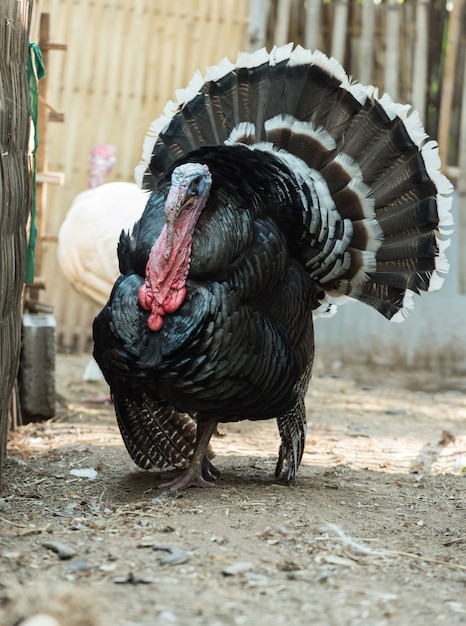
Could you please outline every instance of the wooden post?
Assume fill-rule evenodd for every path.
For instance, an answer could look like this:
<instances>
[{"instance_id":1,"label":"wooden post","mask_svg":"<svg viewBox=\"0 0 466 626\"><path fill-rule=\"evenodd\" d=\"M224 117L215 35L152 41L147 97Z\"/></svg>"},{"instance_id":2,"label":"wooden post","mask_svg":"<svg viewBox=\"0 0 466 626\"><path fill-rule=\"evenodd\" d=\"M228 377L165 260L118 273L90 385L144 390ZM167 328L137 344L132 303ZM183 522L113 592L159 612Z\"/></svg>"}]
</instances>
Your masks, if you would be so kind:
<instances>
[{"instance_id":1,"label":"wooden post","mask_svg":"<svg viewBox=\"0 0 466 626\"><path fill-rule=\"evenodd\" d=\"M466 73L466 58L463 76L463 82L462 97L461 101L463 104L461 115L459 139L459 170L460 174L457 179L456 187L458 198L458 211L456 231L457 241L461 243L458 246L458 289L460 293L466 294L466 252L465 248L466 236L466 176L462 173L466 172Z\"/></svg>"},{"instance_id":2,"label":"wooden post","mask_svg":"<svg viewBox=\"0 0 466 626\"><path fill-rule=\"evenodd\" d=\"M314 50L319 48L319 37L321 25L321 0L308 0L306 7L305 36L305 46L309 49Z\"/></svg>"},{"instance_id":3,"label":"wooden post","mask_svg":"<svg viewBox=\"0 0 466 626\"><path fill-rule=\"evenodd\" d=\"M252 52L265 46L266 42L266 25L269 8L269 0L252 0L250 10L250 16L248 32L248 49Z\"/></svg>"},{"instance_id":4,"label":"wooden post","mask_svg":"<svg viewBox=\"0 0 466 626\"><path fill-rule=\"evenodd\" d=\"M374 34L375 22L375 9L373 0L365 0L362 5L361 34L360 40L361 44L360 60L358 78L362 84L369 84L373 82L372 73L374 58L374 48L375 38Z\"/></svg>"},{"instance_id":5,"label":"wooden post","mask_svg":"<svg viewBox=\"0 0 466 626\"><path fill-rule=\"evenodd\" d=\"M47 184L63 182L63 175L48 171L47 154L47 128L50 117L47 101L48 76L47 71L50 50L66 50L66 46L59 44L52 44L49 39L50 23L49 14L43 13L40 17L39 46L41 50L43 64L46 70L45 76L38 84L39 105L37 115L38 146L36 153L36 217L37 237L35 253L34 281L31 285L27 285L24 306L26 311L23 316L22 332L25 339L21 353L19 376L19 385L22 417L28 419L32 417L40 419L52 417L55 409L55 321L49 307L49 314L39 314L47 310L47 306L39 302L39 290L45 288L45 280L41 277L43 265L43 248L47 194ZM64 115L54 115L52 119L64 120Z\"/></svg>"},{"instance_id":6,"label":"wooden post","mask_svg":"<svg viewBox=\"0 0 466 626\"><path fill-rule=\"evenodd\" d=\"M6 451L10 418L9 411L18 368L20 352L21 311L21 297L26 267L27 246L26 233L32 205L30 161L28 149L30 124L29 119L29 96L27 70L29 35L32 11L32 0L3 0L1 7L2 23L0 29L0 73L2 86L0 90L0 164L1 168L0 187L0 401L0 487L3 461Z\"/></svg>"},{"instance_id":7,"label":"wooden post","mask_svg":"<svg viewBox=\"0 0 466 626\"><path fill-rule=\"evenodd\" d=\"M385 73L384 88L394 101L398 101L398 86L399 64L400 17L400 7L397 0L389 0L387 6L386 40L385 45Z\"/></svg>"},{"instance_id":8,"label":"wooden post","mask_svg":"<svg viewBox=\"0 0 466 626\"><path fill-rule=\"evenodd\" d=\"M347 29L349 6L349 0L337 0L335 4L334 22L333 27L332 37L331 56L336 58L343 66L345 62L345 53L347 34Z\"/></svg>"},{"instance_id":9,"label":"wooden post","mask_svg":"<svg viewBox=\"0 0 466 626\"><path fill-rule=\"evenodd\" d=\"M422 119L426 120L426 102L428 63L428 32L429 10L430 0L417 0L416 9L416 34L414 56L413 81L412 103L414 108L418 111Z\"/></svg>"},{"instance_id":10,"label":"wooden post","mask_svg":"<svg viewBox=\"0 0 466 626\"><path fill-rule=\"evenodd\" d=\"M38 236L36 246L34 258L35 274L35 278L41 276L42 262L42 242L41 237L45 221L46 189L46 185L39 183L36 186L36 223ZM46 134L47 127L46 112L45 108L39 102L38 111L38 131L39 143L36 154L36 171L41 172L46 169ZM46 69L45 77L38 84L39 99L47 90L48 76L47 78L48 58L49 18L49 14L41 14L40 19L40 29L39 46L41 50L43 62ZM35 280L30 287L27 288L27 298L34 302L39 300L39 290L40 288Z\"/></svg>"},{"instance_id":11,"label":"wooden post","mask_svg":"<svg viewBox=\"0 0 466 626\"><path fill-rule=\"evenodd\" d=\"M38 116L38 129L39 143L36 154L36 224L38 233L35 254L35 275L34 282L28 286L26 294L26 307L32 309L36 308L39 297L39 290L45 286L45 282L42 277L42 264L44 231L46 220L47 187L48 183L57 184L64 184L64 174L48 171L47 150L47 127L50 117L49 108L47 104L48 72L49 50L66 50L68 46L61 44L54 44L50 42L50 15L44 12L40 16L39 45L41 51L43 63L46 71L44 78L39 81L38 86L39 99ZM63 121L64 117L55 115L50 118L59 121Z\"/></svg>"},{"instance_id":12,"label":"wooden post","mask_svg":"<svg viewBox=\"0 0 466 626\"><path fill-rule=\"evenodd\" d=\"M290 0L278 0L278 7L276 21L275 25L274 40L275 45L283 45L288 43L289 37L290 9Z\"/></svg>"},{"instance_id":13,"label":"wooden post","mask_svg":"<svg viewBox=\"0 0 466 626\"><path fill-rule=\"evenodd\" d=\"M438 139L439 149L442 166L444 171L448 164L448 143L454 88L456 77L456 64L463 6L463 0L455 0L450 15L448 26L448 34L445 61L444 77L442 82L441 93Z\"/></svg>"}]
</instances>

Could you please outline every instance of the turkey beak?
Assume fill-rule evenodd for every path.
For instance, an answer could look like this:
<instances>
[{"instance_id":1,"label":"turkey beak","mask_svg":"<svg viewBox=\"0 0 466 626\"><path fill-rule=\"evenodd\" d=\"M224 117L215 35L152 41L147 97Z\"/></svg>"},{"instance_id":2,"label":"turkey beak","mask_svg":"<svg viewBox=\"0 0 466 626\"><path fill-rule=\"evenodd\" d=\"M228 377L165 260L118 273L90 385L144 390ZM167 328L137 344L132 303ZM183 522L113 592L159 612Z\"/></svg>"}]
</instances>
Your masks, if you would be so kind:
<instances>
[{"instance_id":1,"label":"turkey beak","mask_svg":"<svg viewBox=\"0 0 466 626\"><path fill-rule=\"evenodd\" d=\"M200 214L206 203L212 183L212 179L207 166L200 166L196 164L185 164L184 168L192 168L194 172L185 173L175 169L172 175L172 183L168 192L165 203L166 231L166 250L163 257L168 261L176 244L177 250L181 251L188 245L190 249L193 231Z\"/></svg>"},{"instance_id":2,"label":"turkey beak","mask_svg":"<svg viewBox=\"0 0 466 626\"><path fill-rule=\"evenodd\" d=\"M175 222L177 218L183 210L190 199L187 195L187 189L186 185L180 185L172 184L169 190L165 203L165 209L167 232L166 250L164 255L166 260L168 260L172 252L175 232Z\"/></svg>"}]
</instances>

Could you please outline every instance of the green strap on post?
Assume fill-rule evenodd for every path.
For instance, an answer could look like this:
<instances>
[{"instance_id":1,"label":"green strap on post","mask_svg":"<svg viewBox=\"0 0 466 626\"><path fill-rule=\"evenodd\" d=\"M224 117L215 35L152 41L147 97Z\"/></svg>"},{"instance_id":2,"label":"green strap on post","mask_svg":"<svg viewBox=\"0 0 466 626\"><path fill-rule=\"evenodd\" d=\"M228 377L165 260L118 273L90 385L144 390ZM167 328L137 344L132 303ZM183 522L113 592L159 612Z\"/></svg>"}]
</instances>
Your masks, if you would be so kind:
<instances>
[{"instance_id":1,"label":"green strap on post","mask_svg":"<svg viewBox=\"0 0 466 626\"><path fill-rule=\"evenodd\" d=\"M28 68L28 81L29 93L30 113L34 126L33 172L33 197L30 234L27 252L27 261L25 283L28 284L32 283L34 279L34 262L37 239L36 210L36 154L39 143L38 128L38 104L39 98L37 81L45 76L45 70L40 49L38 45L34 43L29 43Z\"/></svg>"}]
</instances>

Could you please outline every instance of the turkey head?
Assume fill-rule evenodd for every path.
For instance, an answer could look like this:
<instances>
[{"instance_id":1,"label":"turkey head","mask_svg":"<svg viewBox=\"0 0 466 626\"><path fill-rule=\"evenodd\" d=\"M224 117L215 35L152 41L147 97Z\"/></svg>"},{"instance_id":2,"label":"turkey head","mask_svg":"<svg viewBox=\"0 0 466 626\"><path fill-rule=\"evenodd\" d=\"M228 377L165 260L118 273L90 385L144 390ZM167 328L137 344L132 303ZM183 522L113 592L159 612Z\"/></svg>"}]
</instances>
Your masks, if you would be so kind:
<instances>
[{"instance_id":1,"label":"turkey head","mask_svg":"<svg viewBox=\"0 0 466 626\"><path fill-rule=\"evenodd\" d=\"M185 284L190 264L193 232L199 217L207 201L212 181L210 171L205 164L187 163L176 167L172 174L171 185L165 203L166 224L151 250L146 267L145 281L139 292L139 302L142 308L152 311L147 323L151 331L159 331L163 324L163 316L167 313L172 313L180 307L186 296Z\"/></svg>"}]
</instances>

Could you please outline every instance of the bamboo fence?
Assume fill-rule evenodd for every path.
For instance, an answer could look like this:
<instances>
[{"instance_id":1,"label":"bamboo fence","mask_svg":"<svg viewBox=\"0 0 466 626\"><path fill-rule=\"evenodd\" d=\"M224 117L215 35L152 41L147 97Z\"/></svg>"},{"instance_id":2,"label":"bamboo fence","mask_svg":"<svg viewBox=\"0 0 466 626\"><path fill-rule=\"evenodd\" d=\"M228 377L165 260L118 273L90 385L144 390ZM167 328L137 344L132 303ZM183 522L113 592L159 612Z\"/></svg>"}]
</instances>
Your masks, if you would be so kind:
<instances>
[{"instance_id":1,"label":"bamboo fence","mask_svg":"<svg viewBox=\"0 0 466 626\"><path fill-rule=\"evenodd\" d=\"M57 322L57 337L60 346L66 349L85 349L89 347L92 320L97 311L96 305L76 294L60 273L56 259L56 237L61 223L74 197L87 186L88 159L91 148L98 143L111 143L117 147L117 165L108 180L134 181L134 169L141 157L143 139L151 121L160 115L167 100L174 97L176 89L185 86L197 69L204 69L226 56L235 58L238 51L246 46L249 0L127 0L78 0L72 3L62 0L38 0L35 7L33 31L38 38L40 14L48 13L50 17L50 37L54 42L66 44L68 50L49 53L48 73L47 106L66 117L63 123L49 123L47 130L47 149L48 169L65 174L65 185L49 186L47 192L47 209L43 222L42 272L47 287L40 300L52 306Z\"/></svg>"},{"instance_id":2,"label":"bamboo fence","mask_svg":"<svg viewBox=\"0 0 466 626\"><path fill-rule=\"evenodd\" d=\"M362 82L376 85L402 102L411 102L420 112L429 133L438 136L442 87L450 77L444 75L445 34L450 15L439 0L385 0L381 2L345 0L164 0L36 0L33 33L38 31L40 13L50 14L50 35L55 42L66 44L68 51L51 53L47 69L48 77L47 104L66 116L63 124L49 124L46 141L49 168L65 174L65 185L48 188L43 228L42 272L47 286L40 299L51 305L56 318L59 346L64 349L88 349L91 344L91 325L98 308L74 292L61 275L56 260L56 235L74 196L86 187L89 150L97 143L113 143L118 149L117 164L109 180L133 180L133 171L140 158L143 138L150 122L161 113L167 100L173 97L177 88L184 87L196 69L202 70L226 56L234 60L238 51L293 41L337 57L349 73ZM465 42L460 39L451 81L451 100L444 111L448 142L445 151L449 165L457 166L460 159L460 119Z\"/></svg>"}]
</instances>

